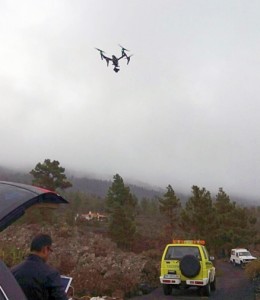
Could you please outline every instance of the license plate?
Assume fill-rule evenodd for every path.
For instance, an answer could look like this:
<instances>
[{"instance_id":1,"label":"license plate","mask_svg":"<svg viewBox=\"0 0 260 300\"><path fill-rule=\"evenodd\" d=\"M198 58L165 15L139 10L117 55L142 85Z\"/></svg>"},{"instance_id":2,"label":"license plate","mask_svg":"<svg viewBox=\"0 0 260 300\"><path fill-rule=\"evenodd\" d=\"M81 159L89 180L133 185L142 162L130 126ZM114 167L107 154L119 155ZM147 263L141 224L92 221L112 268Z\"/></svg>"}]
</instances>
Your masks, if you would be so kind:
<instances>
[{"instance_id":1,"label":"license plate","mask_svg":"<svg viewBox=\"0 0 260 300\"><path fill-rule=\"evenodd\" d=\"M181 277L179 275L173 274L168 274L164 275L164 278L171 279L178 279Z\"/></svg>"}]
</instances>

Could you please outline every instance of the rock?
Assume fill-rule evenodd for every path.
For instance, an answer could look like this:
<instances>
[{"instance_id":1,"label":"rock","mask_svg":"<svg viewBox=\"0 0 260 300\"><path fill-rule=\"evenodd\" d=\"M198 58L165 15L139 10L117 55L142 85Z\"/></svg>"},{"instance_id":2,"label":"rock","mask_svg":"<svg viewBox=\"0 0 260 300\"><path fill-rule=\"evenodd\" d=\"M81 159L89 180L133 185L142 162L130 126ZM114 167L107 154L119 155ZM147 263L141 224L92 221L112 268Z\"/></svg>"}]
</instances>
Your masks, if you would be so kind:
<instances>
[{"instance_id":1,"label":"rock","mask_svg":"<svg viewBox=\"0 0 260 300\"><path fill-rule=\"evenodd\" d=\"M115 299L123 299L124 297L124 291L120 290L115 290L112 294L112 298Z\"/></svg>"},{"instance_id":2,"label":"rock","mask_svg":"<svg viewBox=\"0 0 260 300\"><path fill-rule=\"evenodd\" d=\"M47 233L52 236L54 243L53 247L54 251L50 259L50 263L62 273L73 277L72 285L75 292L75 300L77 295L109 295L113 297L99 298L109 300L122 300L126 295L135 294L139 291L143 294L149 293L158 283L158 263L150 258L140 254L138 255L131 252L124 252L116 247L116 245L111 240L100 235L89 232L79 232L77 227L66 230L66 237L64 237L64 227L61 235L58 226L46 226L43 228L39 225L12 225L2 232L0 238L1 242L28 252L31 239L36 233L41 232ZM90 300L89 296L78 298L81 300Z\"/></svg>"},{"instance_id":3,"label":"rock","mask_svg":"<svg viewBox=\"0 0 260 300\"><path fill-rule=\"evenodd\" d=\"M146 283L141 283L139 287L139 289L142 295L144 294L148 294L155 288L150 285L152 284Z\"/></svg>"},{"instance_id":4,"label":"rock","mask_svg":"<svg viewBox=\"0 0 260 300\"><path fill-rule=\"evenodd\" d=\"M259 276L255 278L254 277L253 283L254 281L254 291L256 294L260 294L260 276Z\"/></svg>"}]
</instances>

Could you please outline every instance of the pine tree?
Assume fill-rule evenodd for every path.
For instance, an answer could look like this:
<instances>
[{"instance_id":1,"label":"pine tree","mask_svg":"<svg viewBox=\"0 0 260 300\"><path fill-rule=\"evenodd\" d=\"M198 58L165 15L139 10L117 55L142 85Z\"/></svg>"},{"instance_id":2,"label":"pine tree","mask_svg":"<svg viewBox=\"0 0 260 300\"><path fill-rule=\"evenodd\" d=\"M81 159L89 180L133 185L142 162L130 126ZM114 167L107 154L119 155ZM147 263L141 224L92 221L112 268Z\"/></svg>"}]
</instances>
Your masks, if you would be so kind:
<instances>
[{"instance_id":1,"label":"pine tree","mask_svg":"<svg viewBox=\"0 0 260 300\"><path fill-rule=\"evenodd\" d=\"M192 195L186 203L185 207L182 211L181 216L182 229L183 228L188 238L197 239L205 239L209 245L210 243L215 224L214 217L215 217L213 205L211 197L210 192L204 188L200 188L196 186L192 186Z\"/></svg>"},{"instance_id":2,"label":"pine tree","mask_svg":"<svg viewBox=\"0 0 260 300\"><path fill-rule=\"evenodd\" d=\"M108 212L112 212L116 208L120 206L120 207L124 207L127 211L128 216L130 216L134 217L135 211L137 205L137 201L136 197L131 194L129 187L125 186L123 179L119 174L115 174L113 178L114 178L112 185L108 190L106 201L106 205Z\"/></svg>"},{"instance_id":3,"label":"pine tree","mask_svg":"<svg viewBox=\"0 0 260 300\"><path fill-rule=\"evenodd\" d=\"M30 171L30 174L35 178L32 180L32 184L40 187L54 191L59 188L61 189L65 189L72 186L72 185L67 179L66 175L64 174L65 170L65 168L61 167L59 161L54 160L52 161L49 159L45 159L44 163L38 163L34 169Z\"/></svg>"},{"instance_id":4,"label":"pine tree","mask_svg":"<svg viewBox=\"0 0 260 300\"><path fill-rule=\"evenodd\" d=\"M237 246L246 245L252 243L256 235L256 231L254 227L256 220L247 209L236 205L236 202L231 202L229 196L220 188L218 193L216 196L216 200L214 204L216 214L215 223L216 221L215 232L215 237L214 241L216 249L221 250L222 255L227 255L230 249Z\"/></svg>"},{"instance_id":5,"label":"pine tree","mask_svg":"<svg viewBox=\"0 0 260 300\"><path fill-rule=\"evenodd\" d=\"M166 234L171 236L172 237L173 233L176 235L178 231L179 227L181 204L180 200L176 195L171 185L168 185L166 189L167 189L167 191L163 196L163 198L159 198L159 209L161 213L165 216L166 226Z\"/></svg>"},{"instance_id":6,"label":"pine tree","mask_svg":"<svg viewBox=\"0 0 260 300\"><path fill-rule=\"evenodd\" d=\"M129 187L126 187L122 178L118 173L113 177L114 181L108 191L106 200L106 204L107 210L110 214L109 225L109 233L112 239L117 243L119 247L128 248L130 247L134 237L136 229L135 224L135 214L137 202L136 198L131 194Z\"/></svg>"},{"instance_id":7,"label":"pine tree","mask_svg":"<svg viewBox=\"0 0 260 300\"><path fill-rule=\"evenodd\" d=\"M222 188L219 188L218 194L216 196L216 200L214 204L216 214L215 223L215 230L214 237L215 235L214 243L214 247L218 253L221 249L221 253L224 257L226 255L226 251L228 251L232 246L233 226L232 215L235 209L235 203L231 202L229 197Z\"/></svg>"},{"instance_id":8,"label":"pine tree","mask_svg":"<svg viewBox=\"0 0 260 300\"><path fill-rule=\"evenodd\" d=\"M128 216L125 209L121 206L117 206L113 211L111 215L110 214L109 230L110 236L112 240L116 242L119 247L123 249L130 249L132 244L133 243L136 230L135 222Z\"/></svg>"}]
</instances>

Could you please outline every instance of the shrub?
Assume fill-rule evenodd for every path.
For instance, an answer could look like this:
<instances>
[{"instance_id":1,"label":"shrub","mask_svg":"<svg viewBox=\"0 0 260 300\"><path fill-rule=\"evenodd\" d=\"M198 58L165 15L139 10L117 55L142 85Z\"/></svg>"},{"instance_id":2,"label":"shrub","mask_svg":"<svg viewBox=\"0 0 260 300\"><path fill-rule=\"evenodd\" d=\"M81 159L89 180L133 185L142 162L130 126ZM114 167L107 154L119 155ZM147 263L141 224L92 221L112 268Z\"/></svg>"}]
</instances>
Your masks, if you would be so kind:
<instances>
[{"instance_id":1,"label":"shrub","mask_svg":"<svg viewBox=\"0 0 260 300\"><path fill-rule=\"evenodd\" d=\"M251 262L246 265L245 270L246 274L251 280L255 278L260 276L260 259L258 259L256 260Z\"/></svg>"},{"instance_id":2,"label":"shrub","mask_svg":"<svg viewBox=\"0 0 260 300\"><path fill-rule=\"evenodd\" d=\"M58 263L57 267L61 274L65 275L69 275L73 270L75 267L75 260L70 253L61 253L60 256L59 265Z\"/></svg>"},{"instance_id":3,"label":"shrub","mask_svg":"<svg viewBox=\"0 0 260 300\"><path fill-rule=\"evenodd\" d=\"M93 269L89 269L82 267L78 272L73 275L73 285L78 296L82 296L91 294L94 296L98 296L103 294L103 286L104 282L103 281L103 277L98 270Z\"/></svg>"},{"instance_id":4,"label":"shrub","mask_svg":"<svg viewBox=\"0 0 260 300\"><path fill-rule=\"evenodd\" d=\"M24 258L26 254L26 250L25 249L17 248L11 245L8 245L8 244L4 246L1 245L0 255L0 259L4 261L7 266L10 267L15 265L21 262Z\"/></svg>"}]
</instances>

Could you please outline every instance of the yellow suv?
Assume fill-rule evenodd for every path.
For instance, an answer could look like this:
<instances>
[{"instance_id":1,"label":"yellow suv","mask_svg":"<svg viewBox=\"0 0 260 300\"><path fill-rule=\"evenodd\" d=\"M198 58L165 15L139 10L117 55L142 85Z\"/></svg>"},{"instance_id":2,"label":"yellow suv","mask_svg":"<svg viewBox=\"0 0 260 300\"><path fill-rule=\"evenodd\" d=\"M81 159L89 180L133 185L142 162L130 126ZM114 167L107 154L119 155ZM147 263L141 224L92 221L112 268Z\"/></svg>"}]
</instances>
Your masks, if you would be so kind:
<instances>
[{"instance_id":1,"label":"yellow suv","mask_svg":"<svg viewBox=\"0 0 260 300\"><path fill-rule=\"evenodd\" d=\"M210 293L216 289L215 267L212 262L215 257L209 257L207 250L205 246L205 241L201 240L173 240L173 243L166 246L162 256L161 265L161 272L160 281L163 287L164 294L169 296L172 292L172 289L181 287L186 288L193 287L197 287L203 291L206 296L210 296Z\"/></svg>"}]
</instances>

